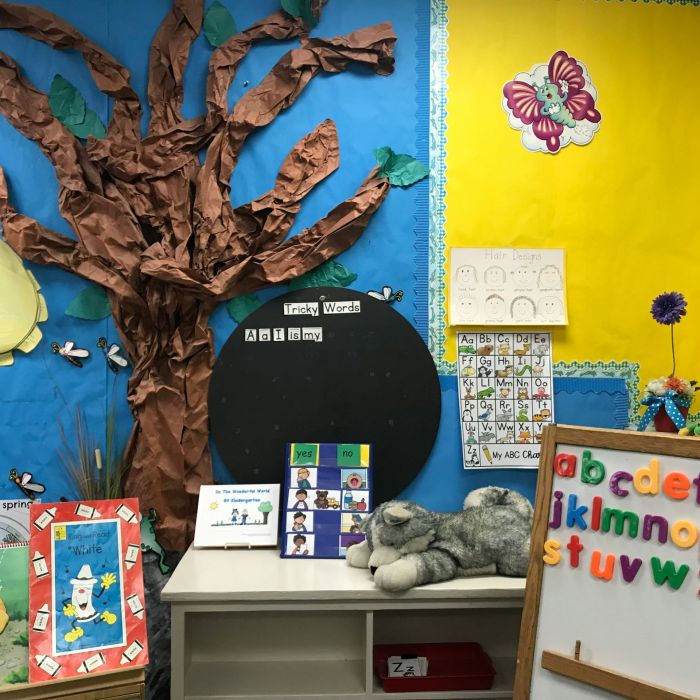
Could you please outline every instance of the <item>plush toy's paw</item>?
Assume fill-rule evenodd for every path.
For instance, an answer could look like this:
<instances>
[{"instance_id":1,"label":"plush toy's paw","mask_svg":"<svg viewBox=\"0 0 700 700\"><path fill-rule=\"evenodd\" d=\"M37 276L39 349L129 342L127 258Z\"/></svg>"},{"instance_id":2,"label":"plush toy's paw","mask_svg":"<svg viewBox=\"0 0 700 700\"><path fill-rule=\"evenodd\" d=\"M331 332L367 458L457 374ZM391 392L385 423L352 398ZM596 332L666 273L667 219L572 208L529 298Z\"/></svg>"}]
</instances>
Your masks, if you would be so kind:
<instances>
[{"instance_id":1,"label":"plush toy's paw","mask_svg":"<svg viewBox=\"0 0 700 700\"><path fill-rule=\"evenodd\" d=\"M416 585L418 578L418 570L414 562L409 559L400 559L390 564L384 565L379 567L374 574L374 581L376 585L384 590L395 592L404 591L409 589Z\"/></svg>"},{"instance_id":2,"label":"plush toy's paw","mask_svg":"<svg viewBox=\"0 0 700 700\"><path fill-rule=\"evenodd\" d=\"M73 642L83 636L84 630L80 627L75 627L65 634L64 637L65 641L69 642Z\"/></svg>"},{"instance_id":3,"label":"plush toy's paw","mask_svg":"<svg viewBox=\"0 0 700 700\"><path fill-rule=\"evenodd\" d=\"M380 567L388 565L393 563L400 559L402 555L397 549L387 546L381 545L374 548L369 559L368 565L372 574Z\"/></svg>"},{"instance_id":4,"label":"plush toy's paw","mask_svg":"<svg viewBox=\"0 0 700 700\"><path fill-rule=\"evenodd\" d=\"M495 575L497 572L497 563L493 563L482 567L475 567L463 569L460 570L460 575L466 577L488 575Z\"/></svg>"},{"instance_id":5,"label":"plush toy's paw","mask_svg":"<svg viewBox=\"0 0 700 700\"><path fill-rule=\"evenodd\" d=\"M367 568L369 563L370 555L369 547L367 541L363 541L362 543L354 545L347 549L346 557L346 561L348 565L358 568Z\"/></svg>"}]
</instances>

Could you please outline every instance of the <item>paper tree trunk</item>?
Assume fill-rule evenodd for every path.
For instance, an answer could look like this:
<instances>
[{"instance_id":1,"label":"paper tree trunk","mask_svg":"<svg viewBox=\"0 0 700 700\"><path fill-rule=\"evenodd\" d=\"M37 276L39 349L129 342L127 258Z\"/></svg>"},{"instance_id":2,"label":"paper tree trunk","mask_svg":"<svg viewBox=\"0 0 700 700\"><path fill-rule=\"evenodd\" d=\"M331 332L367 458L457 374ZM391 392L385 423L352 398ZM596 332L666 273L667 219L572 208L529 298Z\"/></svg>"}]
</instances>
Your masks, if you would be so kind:
<instances>
[{"instance_id":1,"label":"paper tree trunk","mask_svg":"<svg viewBox=\"0 0 700 700\"><path fill-rule=\"evenodd\" d=\"M0 221L6 241L26 260L61 267L106 288L120 339L134 366L127 397L136 422L127 450L126 496L138 496L144 513L155 507L160 518L159 537L166 548L183 550L191 540L198 487L212 479L208 447L207 392L214 352L208 318L219 302L300 276L347 249L358 239L390 189L390 161L371 171L354 196L332 208L324 218L295 236L287 238L304 196L340 165L336 126L328 119L300 140L285 159L273 189L235 210L229 200L230 180L247 137L292 105L313 77L320 73L338 73L357 63L382 76L392 72L395 39L390 24L381 24L331 39L310 38L304 19L279 11L225 40L212 52L207 83L206 114L190 120L182 117L183 77L191 46L202 28L204 0L175 0L153 41L148 80L148 97L152 114L148 134L142 139L140 127L141 106L127 70L111 56L53 13L33 6L0 3L0 29L13 29L58 49L75 50L83 55L98 88L115 102L108 127L94 123L93 135L85 138L89 123L76 124L76 114L55 113L48 96L30 84L10 57L0 53L0 111L19 132L36 142L54 166L59 183L59 211L72 227L75 239L58 234L12 208L5 179L0 168ZM297 38L302 45L286 53L259 84L248 91L230 111L227 105L227 91L243 58L258 41ZM317 18L323 2L312 0L308 7ZM198 153L205 148L207 157L201 165Z\"/></svg>"}]
</instances>

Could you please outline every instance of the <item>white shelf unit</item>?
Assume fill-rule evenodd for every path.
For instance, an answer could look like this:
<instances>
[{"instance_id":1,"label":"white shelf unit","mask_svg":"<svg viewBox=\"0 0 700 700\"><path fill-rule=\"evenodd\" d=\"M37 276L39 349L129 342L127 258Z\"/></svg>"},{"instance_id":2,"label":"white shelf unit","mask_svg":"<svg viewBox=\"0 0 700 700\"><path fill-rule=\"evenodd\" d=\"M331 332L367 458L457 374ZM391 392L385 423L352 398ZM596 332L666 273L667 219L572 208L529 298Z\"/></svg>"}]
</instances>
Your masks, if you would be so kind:
<instances>
[{"instance_id":1,"label":"white shelf unit","mask_svg":"<svg viewBox=\"0 0 700 700\"><path fill-rule=\"evenodd\" d=\"M525 580L496 577L468 578L416 588L396 596L377 589L367 571L349 568L342 560L281 560L276 550L189 550L163 591L163 599L171 603L172 629L172 700L270 700L320 698L331 700L382 698L433 700L511 698ZM377 643L479 641L494 662L497 671L493 688L487 691L384 693L372 667L372 648Z\"/></svg>"}]
</instances>

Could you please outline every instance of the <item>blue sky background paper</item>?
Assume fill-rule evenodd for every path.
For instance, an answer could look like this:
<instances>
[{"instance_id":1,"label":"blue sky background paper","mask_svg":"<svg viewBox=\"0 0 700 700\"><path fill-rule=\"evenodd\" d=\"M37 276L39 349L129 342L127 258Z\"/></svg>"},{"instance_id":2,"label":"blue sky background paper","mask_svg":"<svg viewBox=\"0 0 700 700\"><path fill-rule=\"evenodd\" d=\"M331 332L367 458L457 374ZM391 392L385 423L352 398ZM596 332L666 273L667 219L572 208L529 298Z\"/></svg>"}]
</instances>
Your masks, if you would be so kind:
<instances>
[{"instance_id":1,"label":"blue sky background paper","mask_svg":"<svg viewBox=\"0 0 700 700\"><path fill-rule=\"evenodd\" d=\"M120 557L118 533L119 525L117 521L88 521L76 523L66 523L66 540L54 539L55 619L56 654L124 644L122 593L123 582L119 568ZM116 623L110 625L102 621L81 624L85 634L74 642L65 642L64 635L72 629L73 618L63 615L62 609L65 602L71 600L73 589L70 580L76 578L84 564L89 565L96 582L93 588L93 605L98 614L109 611L117 617ZM101 576L108 573L115 574L116 580L99 598ZM89 549L94 545L101 549L100 553L79 553L82 547Z\"/></svg>"}]
</instances>

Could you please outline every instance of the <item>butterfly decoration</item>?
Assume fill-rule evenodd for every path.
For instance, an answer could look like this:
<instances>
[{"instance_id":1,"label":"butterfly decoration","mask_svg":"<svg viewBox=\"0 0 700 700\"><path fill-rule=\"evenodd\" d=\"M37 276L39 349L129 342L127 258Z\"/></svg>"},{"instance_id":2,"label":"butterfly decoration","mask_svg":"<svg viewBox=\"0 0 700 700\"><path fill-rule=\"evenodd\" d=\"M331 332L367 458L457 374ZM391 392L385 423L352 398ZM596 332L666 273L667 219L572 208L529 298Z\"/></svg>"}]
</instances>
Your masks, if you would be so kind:
<instances>
[{"instance_id":1,"label":"butterfly decoration","mask_svg":"<svg viewBox=\"0 0 700 700\"><path fill-rule=\"evenodd\" d=\"M381 301L388 303L400 302L402 299L404 294L402 290L393 291L391 286L383 286L382 291L380 292L372 290L368 291L367 294L372 297Z\"/></svg>"},{"instance_id":2,"label":"butterfly decoration","mask_svg":"<svg viewBox=\"0 0 700 700\"><path fill-rule=\"evenodd\" d=\"M126 359L120 355L122 351L121 347L115 343L110 344L108 345L106 338L100 337L96 346L102 350L109 368L112 372L117 373L123 368L127 367L128 363Z\"/></svg>"},{"instance_id":3,"label":"butterfly decoration","mask_svg":"<svg viewBox=\"0 0 700 700\"><path fill-rule=\"evenodd\" d=\"M509 117L509 123L513 128L521 130L523 143L528 150L555 153L572 142L582 146L590 142L598 129L601 115L595 106L597 92L591 83L586 66L561 50L554 53L548 64L537 64L527 73L519 73L515 79L506 83L503 89L503 106Z\"/></svg>"},{"instance_id":4,"label":"butterfly decoration","mask_svg":"<svg viewBox=\"0 0 700 700\"><path fill-rule=\"evenodd\" d=\"M14 468L10 470L9 477L10 481L14 483L22 492L25 496L31 500L35 500L37 495L45 491L45 487L42 485L32 481L33 477L31 473L27 472L24 472L20 475L18 471Z\"/></svg>"},{"instance_id":5,"label":"butterfly decoration","mask_svg":"<svg viewBox=\"0 0 700 700\"><path fill-rule=\"evenodd\" d=\"M52 351L65 359L73 365L82 369L83 365L80 358L87 358L90 356L90 352L86 349L76 348L74 341L66 341L62 347L56 342L51 342L51 347Z\"/></svg>"}]
</instances>

